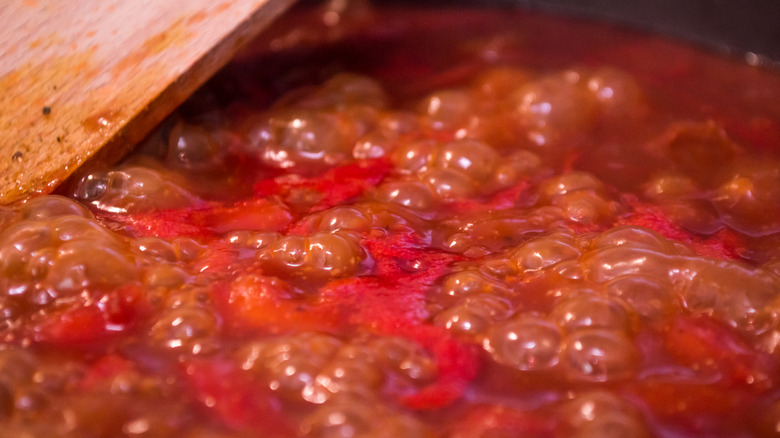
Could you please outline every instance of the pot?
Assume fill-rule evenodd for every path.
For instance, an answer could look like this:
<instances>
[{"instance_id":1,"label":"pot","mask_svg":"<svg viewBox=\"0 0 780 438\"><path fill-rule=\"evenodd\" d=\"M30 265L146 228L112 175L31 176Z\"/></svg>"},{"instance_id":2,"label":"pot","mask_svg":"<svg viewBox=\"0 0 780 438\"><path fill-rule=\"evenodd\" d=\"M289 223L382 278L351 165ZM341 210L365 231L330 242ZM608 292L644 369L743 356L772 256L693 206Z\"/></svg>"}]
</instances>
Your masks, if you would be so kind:
<instances>
[{"instance_id":1,"label":"pot","mask_svg":"<svg viewBox=\"0 0 780 438\"><path fill-rule=\"evenodd\" d=\"M482 7L486 5L542 11L556 14L611 22L639 30L647 31L694 43L725 54L744 56L747 63L769 65L778 68L780 57L780 3L769 0L747 0L736 2L725 0L662 0L631 2L619 0L495 0L491 1L475 0L462 0L445 3ZM414 4L441 5L445 2L431 0L425 0Z\"/></svg>"}]
</instances>

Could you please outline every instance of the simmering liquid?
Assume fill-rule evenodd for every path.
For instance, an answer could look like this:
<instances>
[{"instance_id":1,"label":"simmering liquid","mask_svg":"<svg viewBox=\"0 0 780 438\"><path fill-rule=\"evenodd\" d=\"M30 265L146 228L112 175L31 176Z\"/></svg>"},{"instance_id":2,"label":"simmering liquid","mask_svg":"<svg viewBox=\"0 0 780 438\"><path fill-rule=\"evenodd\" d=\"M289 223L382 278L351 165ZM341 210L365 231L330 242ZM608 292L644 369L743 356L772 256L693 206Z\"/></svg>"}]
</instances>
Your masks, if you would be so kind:
<instances>
[{"instance_id":1,"label":"simmering liquid","mask_svg":"<svg viewBox=\"0 0 780 438\"><path fill-rule=\"evenodd\" d=\"M19 437L516 437L775 437L780 426L780 76L658 38L604 26L504 10L394 10L356 8L343 11L298 10L286 17L187 102L119 165L87 168L55 194L0 208L0 435Z\"/></svg>"}]
</instances>

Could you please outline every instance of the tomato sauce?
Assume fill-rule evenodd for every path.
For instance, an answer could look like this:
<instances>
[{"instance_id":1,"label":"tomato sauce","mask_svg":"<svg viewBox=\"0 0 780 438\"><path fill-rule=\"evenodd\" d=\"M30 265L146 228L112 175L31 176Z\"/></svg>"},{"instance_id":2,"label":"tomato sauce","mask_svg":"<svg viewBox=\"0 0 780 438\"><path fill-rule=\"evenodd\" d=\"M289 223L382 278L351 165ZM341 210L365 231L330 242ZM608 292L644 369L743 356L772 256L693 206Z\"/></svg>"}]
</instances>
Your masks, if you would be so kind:
<instances>
[{"instance_id":1,"label":"tomato sauce","mask_svg":"<svg viewBox=\"0 0 780 438\"><path fill-rule=\"evenodd\" d=\"M54 193L0 209L0 435L34 437L504 437L732 437L775 436L780 428L780 99L780 78L775 73L655 37L606 26L508 10L386 9L355 4L343 11L300 9L286 16L177 111L119 165L88 167Z\"/></svg>"}]
</instances>

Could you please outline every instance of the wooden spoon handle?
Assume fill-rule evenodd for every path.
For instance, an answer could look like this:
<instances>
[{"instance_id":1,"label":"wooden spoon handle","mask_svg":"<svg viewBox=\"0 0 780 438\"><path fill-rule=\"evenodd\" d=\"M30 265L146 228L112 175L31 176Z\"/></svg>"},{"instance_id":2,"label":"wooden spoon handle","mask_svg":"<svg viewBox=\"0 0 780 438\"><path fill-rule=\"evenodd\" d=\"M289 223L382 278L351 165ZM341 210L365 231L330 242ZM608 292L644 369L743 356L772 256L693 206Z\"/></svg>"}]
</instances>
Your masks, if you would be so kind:
<instances>
[{"instance_id":1,"label":"wooden spoon handle","mask_svg":"<svg viewBox=\"0 0 780 438\"><path fill-rule=\"evenodd\" d=\"M100 155L114 161L141 139L158 123L231 58L236 51L289 6L295 0L5 0L0 7L0 179L0 205L38 193L48 192L100 149Z\"/></svg>"}]
</instances>

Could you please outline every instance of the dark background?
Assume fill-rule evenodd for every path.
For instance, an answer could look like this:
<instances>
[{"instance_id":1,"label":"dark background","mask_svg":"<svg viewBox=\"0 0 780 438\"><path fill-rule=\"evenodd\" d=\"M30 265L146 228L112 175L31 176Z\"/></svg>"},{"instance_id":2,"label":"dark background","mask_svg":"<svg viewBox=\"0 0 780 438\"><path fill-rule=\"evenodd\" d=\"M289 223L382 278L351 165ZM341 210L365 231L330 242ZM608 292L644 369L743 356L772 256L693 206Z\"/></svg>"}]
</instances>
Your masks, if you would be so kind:
<instances>
[{"instance_id":1,"label":"dark background","mask_svg":"<svg viewBox=\"0 0 780 438\"><path fill-rule=\"evenodd\" d=\"M625 25L637 29L650 31L696 43L718 51L742 56L749 52L759 56L747 55L750 62L780 67L780 0L451 0L447 1L425 0L407 1L401 0L394 3L400 3L433 6L459 5L473 7L503 7L545 11L560 14L608 21ZM379 4L392 3L388 0L375 2Z\"/></svg>"}]
</instances>

